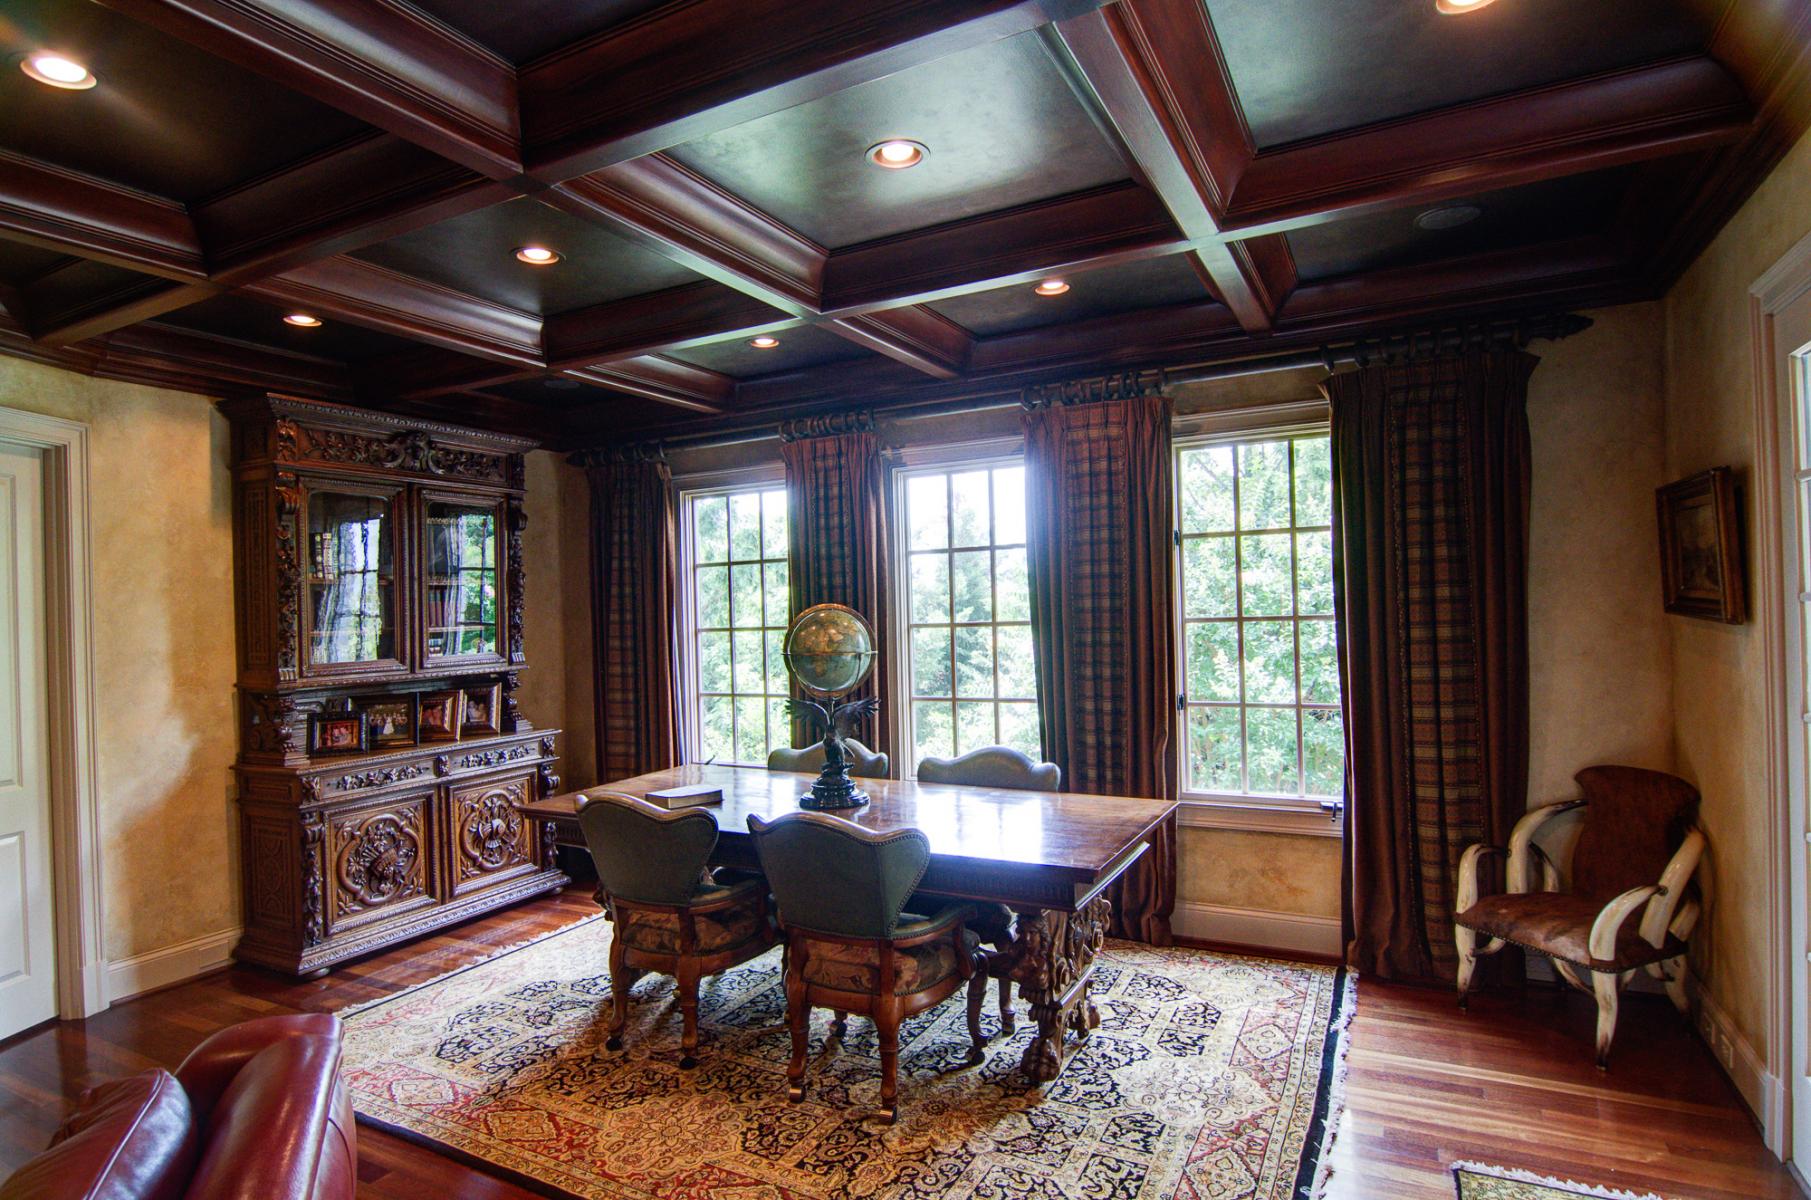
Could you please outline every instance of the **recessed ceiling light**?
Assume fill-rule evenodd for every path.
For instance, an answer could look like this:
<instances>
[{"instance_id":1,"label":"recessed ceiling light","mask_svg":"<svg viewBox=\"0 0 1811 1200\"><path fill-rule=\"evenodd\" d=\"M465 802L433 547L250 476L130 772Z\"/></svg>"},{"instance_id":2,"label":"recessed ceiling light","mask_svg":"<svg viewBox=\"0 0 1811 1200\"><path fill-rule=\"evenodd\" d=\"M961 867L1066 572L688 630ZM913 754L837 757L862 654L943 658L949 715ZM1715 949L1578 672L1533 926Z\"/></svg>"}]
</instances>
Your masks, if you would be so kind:
<instances>
[{"instance_id":1,"label":"recessed ceiling light","mask_svg":"<svg viewBox=\"0 0 1811 1200\"><path fill-rule=\"evenodd\" d=\"M1438 12L1450 15L1457 15L1475 11L1489 5L1494 0L1435 0L1435 6Z\"/></svg>"},{"instance_id":2,"label":"recessed ceiling light","mask_svg":"<svg viewBox=\"0 0 1811 1200\"><path fill-rule=\"evenodd\" d=\"M1444 231L1470 223L1482 215L1482 208L1472 204L1456 204L1429 209L1418 214L1414 220L1416 227L1425 231Z\"/></svg>"},{"instance_id":3,"label":"recessed ceiling light","mask_svg":"<svg viewBox=\"0 0 1811 1200\"><path fill-rule=\"evenodd\" d=\"M751 339L749 343L752 347L765 350L776 348L781 344L777 338L767 335L761 335Z\"/></svg>"},{"instance_id":4,"label":"recessed ceiling light","mask_svg":"<svg viewBox=\"0 0 1811 1200\"><path fill-rule=\"evenodd\" d=\"M514 252L516 258L525 263L538 266L551 265L560 261L561 255L547 247L532 244L517 248Z\"/></svg>"},{"instance_id":5,"label":"recessed ceiling light","mask_svg":"<svg viewBox=\"0 0 1811 1200\"><path fill-rule=\"evenodd\" d=\"M1050 278L1042 281L1036 285L1034 289L1035 293L1041 296L1055 296L1063 294L1070 290L1070 286L1065 280L1058 278Z\"/></svg>"},{"instance_id":6,"label":"recessed ceiling light","mask_svg":"<svg viewBox=\"0 0 1811 1200\"><path fill-rule=\"evenodd\" d=\"M80 62L58 54L47 52L37 52L27 56L21 63L22 70L33 79L50 86L68 90L85 90L94 87L98 81L94 75Z\"/></svg>"},{"instance_id":7,"label":"recessed ceiling light","mask_svg":"<svg viewBox=\"0 0 1811 1200\"><path fill-rule=\"evenodd\" d=\"M866 155L873 164L883 168L897 170L915 166L927 156L929 150L921 143L907 139L889 139L870 147Z\"/></svg>"},{"instance_id":8,"label":"recessed ceiling light","mask_svg":"<svg viewBox=\"0 0 1811 1200\"><path fill-rule=\"evenodd\" d=\"M323 323L319 318L311 314L303 312L293 312L283 316L283 321L293 326L308 328L320 327Z\"/></svg>"}]
</instances>

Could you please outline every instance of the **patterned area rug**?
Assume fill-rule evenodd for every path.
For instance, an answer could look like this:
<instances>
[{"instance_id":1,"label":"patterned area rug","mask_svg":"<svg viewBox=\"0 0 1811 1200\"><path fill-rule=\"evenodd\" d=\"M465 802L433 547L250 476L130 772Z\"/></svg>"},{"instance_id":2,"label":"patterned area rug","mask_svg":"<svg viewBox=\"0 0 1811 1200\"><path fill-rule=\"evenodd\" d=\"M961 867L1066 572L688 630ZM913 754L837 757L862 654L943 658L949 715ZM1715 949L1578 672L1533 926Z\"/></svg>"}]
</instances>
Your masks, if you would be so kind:
<instances>
[{"instance_id":1,"label":"patterned area rug","mask_svg":"<svg viewBox=\"0 0 1811 1200\"><path fill-rule=\"evenodd\" d=\"M1279 1200L1315 1194L1337 1110L1353 986L1336 968L1108 942L1093 979L1102 1025L1040 1094L1015 1069L1031 1031L1021 999L1017 1034L1001 1041L990 983L986 1061L970 1067L961 997L910 1020L901 1031L899 1123L889 1128L870 1117L878 1095L877 1045L870 1025L853 1017L845 1044L827 1046L829 1013L816 1012L805 1103L787 1104L783 1077L790 1051L778 950L703 985L699 1066L688 1073L677 1068L680 1018L670 979L650 975L637 983L624 1053L604 1052L610 924L596 920L347 1015L346 1072L360 1118L551 1194L610 1200L841 1200L845 1197L1064 1198Z\"/></svg>"},{"instance_id":2,"label":"patterned area rug","mask_svg":"<svg viewBox=\"0 0 1811 1200\"><path fill-rule=\"evenodd\" d=\"M1565 1200L1577 1197L1606 1198L1610 1200L1663 1200L1657 1195L1596 1187L1539 1175L1524 1171L1473 1163L1458 1163L1452 1166L1458 1200Z\"/></svg>"}]
</instances>

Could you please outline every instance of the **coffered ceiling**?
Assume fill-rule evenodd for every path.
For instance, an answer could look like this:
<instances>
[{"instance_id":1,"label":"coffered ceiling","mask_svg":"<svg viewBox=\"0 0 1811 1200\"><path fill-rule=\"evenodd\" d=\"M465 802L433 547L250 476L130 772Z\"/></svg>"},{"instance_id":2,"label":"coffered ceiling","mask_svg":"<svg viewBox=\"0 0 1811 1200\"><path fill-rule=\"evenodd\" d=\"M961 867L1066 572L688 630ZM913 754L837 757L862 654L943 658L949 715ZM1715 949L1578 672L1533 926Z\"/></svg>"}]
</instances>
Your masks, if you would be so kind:
<instances>
[{"instance_id":1,"label":"coffered ceiling","mask_svg":"<svg viewBox=\"0 0 1811 1200\"><path fill-rule=\"evenodd\" d=\"M1456 16L1424 0L684 0L11 0L0 22L0 350L102 375L212 392L265 388L523 431L566 446L743 424L828 408L898 404L1034 383L1099 369L1251 357L1427 323L1656 296L1753 188L1811 116L1811 0L1498 0ZM82 62L99 81L86 91L45 87L18 66L44 50ZM869 148L891 138L921 143L923 161L898 171L871 163ZM551 266L518 261L524 245L558 252Z\"/></svg>"}]
</instances>

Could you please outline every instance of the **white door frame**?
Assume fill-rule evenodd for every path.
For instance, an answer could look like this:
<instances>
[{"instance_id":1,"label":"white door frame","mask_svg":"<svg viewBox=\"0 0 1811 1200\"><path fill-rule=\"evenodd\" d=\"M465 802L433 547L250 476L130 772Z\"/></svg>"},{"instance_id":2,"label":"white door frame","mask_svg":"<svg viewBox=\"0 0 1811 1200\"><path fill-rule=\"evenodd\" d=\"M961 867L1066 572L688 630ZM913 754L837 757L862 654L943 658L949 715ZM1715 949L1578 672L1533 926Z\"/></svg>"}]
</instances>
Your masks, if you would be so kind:
<instances>
[{"instance_id":1,"label":"white door frame","mask_svg":"<svg viewBox=\"0 0 1811 1200\"><path fill-rule=\"evenodd\" d=\"M1765 984L1767 1044L1761 1124L1765 1145L1779 1157L1811 1160L1811 1147L1791 1147L1791 1062L1804 1048L1791 1023L1790 972L1800 968L1793 962L1791 856L1805 826L1804 801L1793 779L1790 739L1803 734L1790 714L1791 692L1787 619L1798 597L1789 597L1786 558L1788 523L1796 523L1795 509L1786 507L1787 485L1796 471L1796 450L1792 445L1794 396L1779 387L1779 357L1793 348L1776 343L1776 315L1811 291L1811 238L1808 234L1752 285L1749 296L1755 431L1752 489L1755 504L1753 582L1763 652L1767 894L1769 898Z\"/></svg>"},{"instance_id":2,"label":"white door frame","mask_svg":"<svg viewBox=\"0 0 1811 1200\"><path fill-rule=\"evenodd\" d=\"M103 906L95 740L90 543L88 426L78 422L0 407L0 440L40 450L43 468L44 560L49 749L48 774L51 790L51 830L56 938L58 1016L63 1019L82 1019L106 1008Z\"/></svg>"}]
</instances>

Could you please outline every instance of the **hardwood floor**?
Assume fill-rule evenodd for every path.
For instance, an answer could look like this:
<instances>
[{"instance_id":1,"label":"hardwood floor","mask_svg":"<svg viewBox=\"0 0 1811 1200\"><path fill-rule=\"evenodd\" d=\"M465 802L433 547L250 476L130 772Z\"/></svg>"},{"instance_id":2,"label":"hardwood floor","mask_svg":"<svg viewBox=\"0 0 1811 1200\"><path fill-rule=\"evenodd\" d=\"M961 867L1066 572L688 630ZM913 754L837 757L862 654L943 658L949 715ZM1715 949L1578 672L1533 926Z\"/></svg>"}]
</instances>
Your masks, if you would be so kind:
<instances>
[{"instance_id":1,"label":"hardwood floor","mask_svg":"<svg viewBox=\"0 0 1811 1200\"><path fill-rule=\"evenodd\" d=\"M1786 1171L1767 1153L1740 1102L1705 1050L1661 998L1635 995L1626 1004L1612 1071L1601 1075L1591 1064L1592 1007L1584 997L1544 991L1481 996L1461 1015L1446 992L1361 983L1350 1056L1346 1109L1333 1151L1334 1176L1327 1200L1453 1200L1448 1163L1473 1159L1687 1200L1784 1200L1800 1196ZM207 1033L237 1021L274 1012L335 1010L398 991L595 913L588 889L574 888L336 970L318 981L296 982L242 966L117 1006L88 1022L46 1025L0 1044L0 1177L40 1150L82 1089L159 1063L172 1066ZM382 1133L361 1129L359 1175L362 1200L405 1200L427 1195L454 1200L527 1200L532 1194Z\"/></svg>"}]
</instances>

